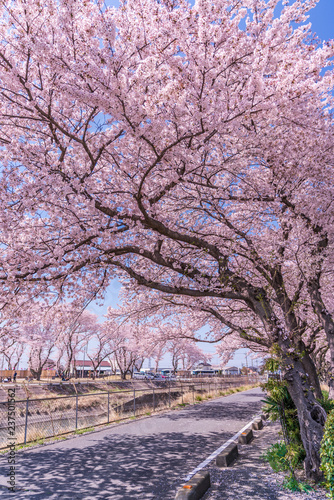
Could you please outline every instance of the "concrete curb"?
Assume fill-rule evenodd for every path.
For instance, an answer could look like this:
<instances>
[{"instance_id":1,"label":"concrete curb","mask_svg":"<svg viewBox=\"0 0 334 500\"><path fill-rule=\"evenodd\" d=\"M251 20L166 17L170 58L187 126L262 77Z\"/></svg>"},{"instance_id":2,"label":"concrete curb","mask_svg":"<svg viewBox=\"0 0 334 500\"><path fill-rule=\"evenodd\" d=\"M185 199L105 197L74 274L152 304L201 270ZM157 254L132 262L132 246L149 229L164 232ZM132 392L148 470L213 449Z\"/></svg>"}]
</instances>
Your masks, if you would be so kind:
<instances>
[{"instance_id":1,"label":"concrete curb","mask_svg":"<svg viewBox=\"0 0 334 500\"><path fill-rule=\"evenodd\" d=\"M204 495L211 485L209 472L203 471L196 474L176 492L175 500L198 500Z\"/></svg>"},{"instance_id":2,"label":"concrete curb","mask_svg":"<svg viewBox=\"0 0 334 500\"><path fill-rule=\"evenodd\" d=\"M236 442L242 436L246 434L249 440L247 443L254 437L252 429L255 424L257 430L263 428L263 422L258 413L252 420L214 452L196 468L183 479L187 482L177 490L175 500L196 500L201 498L210 486L210 478L208 471L202 471L206 466L215 459L217 467L228 467L238 456L238 448ZM202 490L202 483L209 484L208 488Z\"/></svg>"},{"instance_id":3,"label":"concrete curb","mask_svg":"<svg viewBox=\"0 0 334 500\"><path fill-rule=\"evenodd\" d=\"M233 463L238 457L238 448L236 444L232 442L229 446L216 457L216 465L219 467L227 467Z\"/></svg>"},{"instance_id":4,"label":"concrete curb","mask_svg":"<svg viewBox=\"0 0 334 500\"><path fill-rule=\"evenodd\" d=\"M239 435L238 441L239 443L244 445L250 443L253 439L254 437L253 432L251 428L248 428L248 429Z\"/></svg>"},{"instance_id":5,"label":"concrete curb","mask_svg":"<svg viewBox=\"0 0 334 500\"><path fill-rule=\"evenodd\" d=\"M252 424L252 428L255 430L261 430L263 427L263 422L262 418L258 418L254 420Z\"/></svg>"}]
</instances>

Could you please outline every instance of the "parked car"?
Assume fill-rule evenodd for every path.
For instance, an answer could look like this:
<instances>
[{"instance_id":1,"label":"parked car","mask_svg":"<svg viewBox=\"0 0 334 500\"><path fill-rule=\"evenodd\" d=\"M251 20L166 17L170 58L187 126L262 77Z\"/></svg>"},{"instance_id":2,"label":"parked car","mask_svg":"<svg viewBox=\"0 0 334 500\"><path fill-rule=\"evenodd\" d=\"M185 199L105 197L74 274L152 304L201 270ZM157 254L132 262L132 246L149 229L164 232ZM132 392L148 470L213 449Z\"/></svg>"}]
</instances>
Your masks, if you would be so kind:
<instances>
[{"instance_id":1,"label":"parked car","mask_svg":"<svg viewBox=\"0 0 334 500\"><path fill-rule=\"evenodd\" d=\"M154 374L150 373L140 372L134 372L132 378L137 379L147 380L151 380L154 379Z\"/></svg>"}]
</instances>

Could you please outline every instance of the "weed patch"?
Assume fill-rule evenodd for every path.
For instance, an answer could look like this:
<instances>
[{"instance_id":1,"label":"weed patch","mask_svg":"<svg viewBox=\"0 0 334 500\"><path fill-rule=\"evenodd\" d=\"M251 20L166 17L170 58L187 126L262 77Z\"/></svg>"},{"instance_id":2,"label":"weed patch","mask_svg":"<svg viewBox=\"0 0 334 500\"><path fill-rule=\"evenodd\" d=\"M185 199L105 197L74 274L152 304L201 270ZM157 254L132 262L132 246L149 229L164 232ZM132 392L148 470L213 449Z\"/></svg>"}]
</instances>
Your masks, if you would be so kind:
<instances>
[{"instance_id":1,"label":"weed patch","mask_svg":"<svg viewBox=\"0 0 334 500\"><path fill-rule=\"evenodd\" d=\"M79 429L75 430L74 434L79 435L84 434L84 433L93 431L96 429L93 427L88 427L90 428Z\"/></svg>"}]
</instances>

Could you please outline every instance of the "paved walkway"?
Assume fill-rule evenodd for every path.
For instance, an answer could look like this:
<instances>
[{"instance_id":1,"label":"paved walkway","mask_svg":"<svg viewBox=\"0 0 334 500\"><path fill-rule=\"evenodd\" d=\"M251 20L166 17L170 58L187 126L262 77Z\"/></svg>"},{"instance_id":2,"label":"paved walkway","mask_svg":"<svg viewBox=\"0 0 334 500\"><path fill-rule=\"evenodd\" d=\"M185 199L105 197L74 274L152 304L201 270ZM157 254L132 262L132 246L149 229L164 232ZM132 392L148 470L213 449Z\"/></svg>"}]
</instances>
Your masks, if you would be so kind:
<instances>
[{"instance_id":1,"label":"paved walkway","mask_svg":"<svg viewBox=\"0 0 334 500\"><path fill-rule=\"evenodd\" d=\"M152 500L172 500L183 478L217 448L244 426L260 408L263 394L259 388L192 406L185 409L134 421L56 443L17 453L17 492L9 493L6 486L7 480L8 464L5 456L0 458L0 498L14 500ZM279 439L279 425L270 423L260 431L254 431L255 438L251 444L239 447L239 458L231 468L219 469L212 463L206 467L210 470L212 487L202 500L326 500L326 494L322 489L308 494L293 493L282 489L283 473L275 474L268 465L262 461L261 455L271 444Z\"/></svg>"},{"instance_id":2,"label":"paved walkway","mask_svg":"<svg viewBox=\"0 0 334 500\"><path fill-rule=\"evenodd\" d=\"M17 463L16 478L17 491L12 495L6 488L8 465L6 457L0 458L0 494L3 499L28 500L100 500L104 499L113 500L173 500L177 486L185 476L222 444L248 423L261 407L262 391L258 388L213 400L182 409L112 427L107 427L103 430L17 453Z\"/></svg>"}]
</instances>

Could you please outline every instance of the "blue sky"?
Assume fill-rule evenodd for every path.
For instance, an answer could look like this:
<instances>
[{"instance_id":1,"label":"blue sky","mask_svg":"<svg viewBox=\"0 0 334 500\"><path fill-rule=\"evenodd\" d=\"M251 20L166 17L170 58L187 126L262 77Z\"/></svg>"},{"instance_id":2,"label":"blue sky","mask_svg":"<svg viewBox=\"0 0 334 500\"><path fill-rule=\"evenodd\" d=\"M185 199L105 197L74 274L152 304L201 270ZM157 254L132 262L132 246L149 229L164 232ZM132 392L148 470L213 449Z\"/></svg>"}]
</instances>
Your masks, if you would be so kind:
<instances>
[{"instance_id":1,"label":"blue sky","mask_svg":"<svg viewBox=\"0 0 334 500\"><path fill-rule=\"evenodd\" d=\"M334 38L334 0L320 0L316 7L310 11L310 20L312 23L312 29L322 40L326 40ZM106 5L118 7L119 5L119 0L106 0ZM193 1L190 3L194 3Z\"/></svg>"},{"instance_id":2,"label":"blue sky","mask_svg":"<svg viewBox=\"0 0 334 500\"><path fill-rule=\"evenodd\" d=\"M310 22L312 22L312 30L317 34L320 39L325 40L334 39L334 0L321 0L316 7L310 11Z\"/></svg>"}]
</instances>

